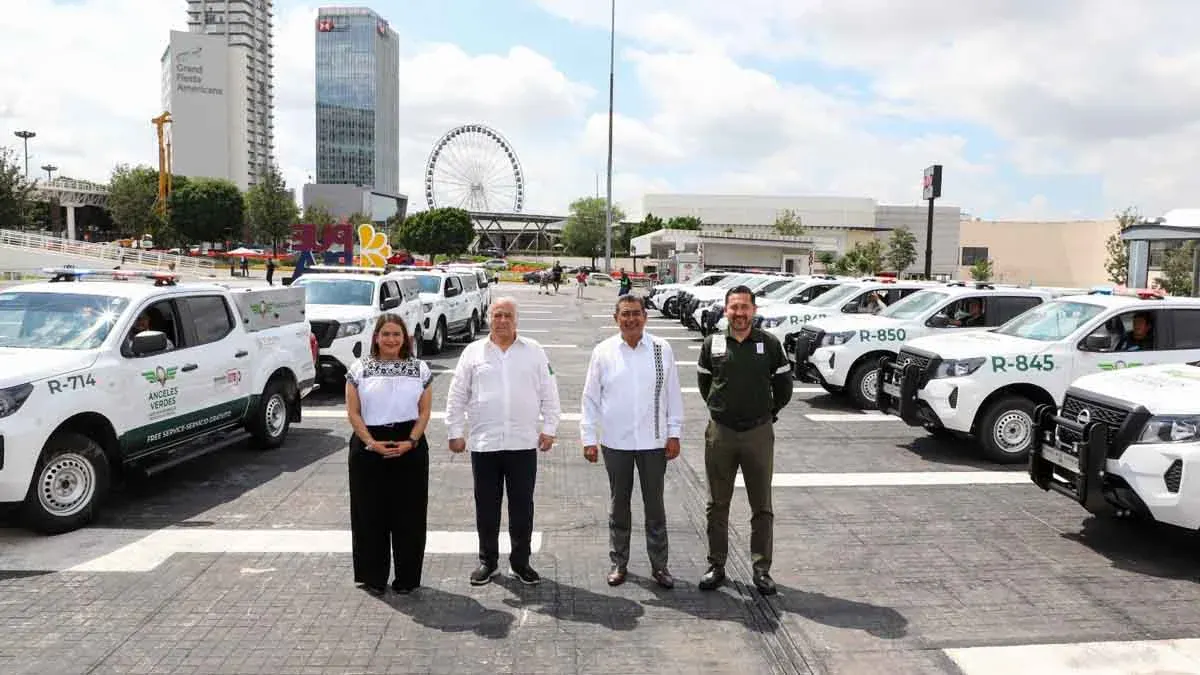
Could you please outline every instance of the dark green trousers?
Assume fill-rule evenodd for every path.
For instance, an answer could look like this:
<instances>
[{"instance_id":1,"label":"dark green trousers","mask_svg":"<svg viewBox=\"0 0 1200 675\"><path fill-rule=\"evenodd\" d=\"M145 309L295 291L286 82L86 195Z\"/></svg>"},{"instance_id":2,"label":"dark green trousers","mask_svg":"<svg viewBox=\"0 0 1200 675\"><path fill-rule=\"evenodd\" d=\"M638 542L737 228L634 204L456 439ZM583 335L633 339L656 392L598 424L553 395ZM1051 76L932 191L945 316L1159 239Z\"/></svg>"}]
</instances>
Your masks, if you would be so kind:
<instances>
[{"instance_id":1,"label":"dark green trousers","mask_svg":"<svg viewBox=\"0 0 1200 675\"><path fill-rule=\"evenodd\" d=\"M725 567L728 554L728 516L738 470L742 472L751 513L751 561L754 572L767 573L771 568L773 547L773 523L772 492L774 431L773 424L769 422L745 431L736 431L710 420L705 432L705 467L710 496L706 511L709 553L708 560L711 565Z\"/></svg>"}]
</instances>

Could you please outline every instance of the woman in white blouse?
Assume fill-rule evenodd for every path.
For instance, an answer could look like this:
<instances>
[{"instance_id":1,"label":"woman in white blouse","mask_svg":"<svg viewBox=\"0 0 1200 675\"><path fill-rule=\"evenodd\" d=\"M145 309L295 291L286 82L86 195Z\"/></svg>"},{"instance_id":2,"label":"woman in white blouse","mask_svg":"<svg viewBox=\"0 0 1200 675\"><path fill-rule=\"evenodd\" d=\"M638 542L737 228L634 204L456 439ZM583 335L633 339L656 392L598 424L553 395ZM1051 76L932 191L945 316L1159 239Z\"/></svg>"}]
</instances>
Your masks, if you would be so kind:
<instances>
[{"instance_id":1,"label":"woman in white blouse","mask_svg":"<svg viewBox=\"0 0 1200 675\"><path fill-rule=\"evenodd\" d=\"M400 315L384 313L375 324L369 357L359 359L348 369L345 395L349 420L354 431L349 450L349 475L354 581L376 597L384 594L389 574L389 557L394 564L395 576L391 589L400 594L409 594L420 585L426 541L429 482L429 453L424 433L429 420L432 400L432 372L425 362L413 357L409 333Z\"/></svg>"}]
</instances>

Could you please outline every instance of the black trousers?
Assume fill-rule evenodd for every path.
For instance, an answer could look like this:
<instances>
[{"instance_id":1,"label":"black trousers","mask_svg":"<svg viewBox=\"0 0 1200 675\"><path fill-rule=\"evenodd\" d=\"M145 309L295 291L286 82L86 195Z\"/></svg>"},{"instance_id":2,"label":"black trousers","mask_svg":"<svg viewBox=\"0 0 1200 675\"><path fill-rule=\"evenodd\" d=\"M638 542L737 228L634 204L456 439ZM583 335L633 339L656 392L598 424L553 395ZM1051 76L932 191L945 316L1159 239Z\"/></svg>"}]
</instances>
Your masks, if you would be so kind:
<instances>
[{"instance_id":1,"label":"black trousers","mask_svg":"<svg viewBox=\"0 0 1200 675\"><path fill-rule=\"evenodd\" d=\"M479 541L479 558L481 563L495 567L499 562L499 535L503 497L506 488L508 495L508 512L509 532L512 548L509 559L513 568L518 569L529 565L534 511L534 491L537 469L537 450L531 449L481 452L472 452L471 456L476 512L476 524Z\"/></svg>"},{"instance_id":2,"label":"black trousers","mask_svg":"<svg viewBox=\"0 0 1200 675\"><path fill-rule=\"evenodd\" d=\"M429 482L429 454L426 439L422 437L417 446L402 456L387 458L369 450L355 435L350 443L349 474L353 562L355 582L381 588L387 584L390 563L394 563L395 587L411 589L420 585L426 543ZM410 421L390 426L367 427L374 439L401 441L409 438L414 422Z\"/></svg>"}]
</instances>

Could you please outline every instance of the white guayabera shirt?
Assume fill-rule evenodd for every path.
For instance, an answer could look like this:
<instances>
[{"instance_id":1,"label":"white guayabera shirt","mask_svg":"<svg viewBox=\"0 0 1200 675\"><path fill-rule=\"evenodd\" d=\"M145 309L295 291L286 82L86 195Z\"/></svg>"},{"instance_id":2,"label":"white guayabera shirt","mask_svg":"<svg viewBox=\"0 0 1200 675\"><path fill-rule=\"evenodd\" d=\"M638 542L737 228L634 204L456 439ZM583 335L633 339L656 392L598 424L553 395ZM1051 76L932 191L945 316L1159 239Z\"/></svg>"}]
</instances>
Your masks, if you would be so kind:
<instances>
[{"instance_id":1,"label":"white guayabera shirt","mask_svg":"<svg viewBox=\"0 0 1200 675\"><path fill-rule=\"evenodd\" d=\"M535 449L538 444L539 433L555 436L561 414L561 409L556 379L544 349L537 341L519 335L507 351L502 350L489 339L477 340L466 347L460 355L449 390L446 419L449 439L467 437L469 449L473 452Z\"/></svg>"},{"instance_id":2,"label":"white guayabera shirt","mask_svg":"<svg viewBox=\"0 0 1200 675\"><path fill-rule=\"evenodd\" d=\"M594 347L589 366L583 394L580 430L583 446L599 445L622 450L651 450L665 447L668 438L680 437L683 420L683 402L675 357L667 341L645 332L635 348L631 348L618 333Z\"/></svg>"}]
</instances>

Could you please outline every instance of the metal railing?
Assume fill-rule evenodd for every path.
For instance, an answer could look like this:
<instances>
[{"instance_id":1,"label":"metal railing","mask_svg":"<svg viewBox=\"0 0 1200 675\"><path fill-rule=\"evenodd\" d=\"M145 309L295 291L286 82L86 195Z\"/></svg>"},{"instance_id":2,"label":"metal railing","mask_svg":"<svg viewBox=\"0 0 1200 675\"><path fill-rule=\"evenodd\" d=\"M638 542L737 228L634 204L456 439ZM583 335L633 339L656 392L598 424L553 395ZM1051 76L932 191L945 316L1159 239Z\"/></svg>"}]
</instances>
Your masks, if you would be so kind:
<instances>
[{"instance_id":1,"label":"metal railing","mask_svg":"<svg viewBox=\"0 0 1200 675\"><path fill-rule=\"evenodd\" d=\"M107 261L122 265L135 265L166 270L173 262L175 271L181 273L215 273L215 264L213 260L205 257L186 256L121 247L117 245L77 241L18 231L0 229L0 246L22 248L32 252L41 251L71 255ZM34 262L29 269L50 266Z\"/></svg>"}]
</instances>

